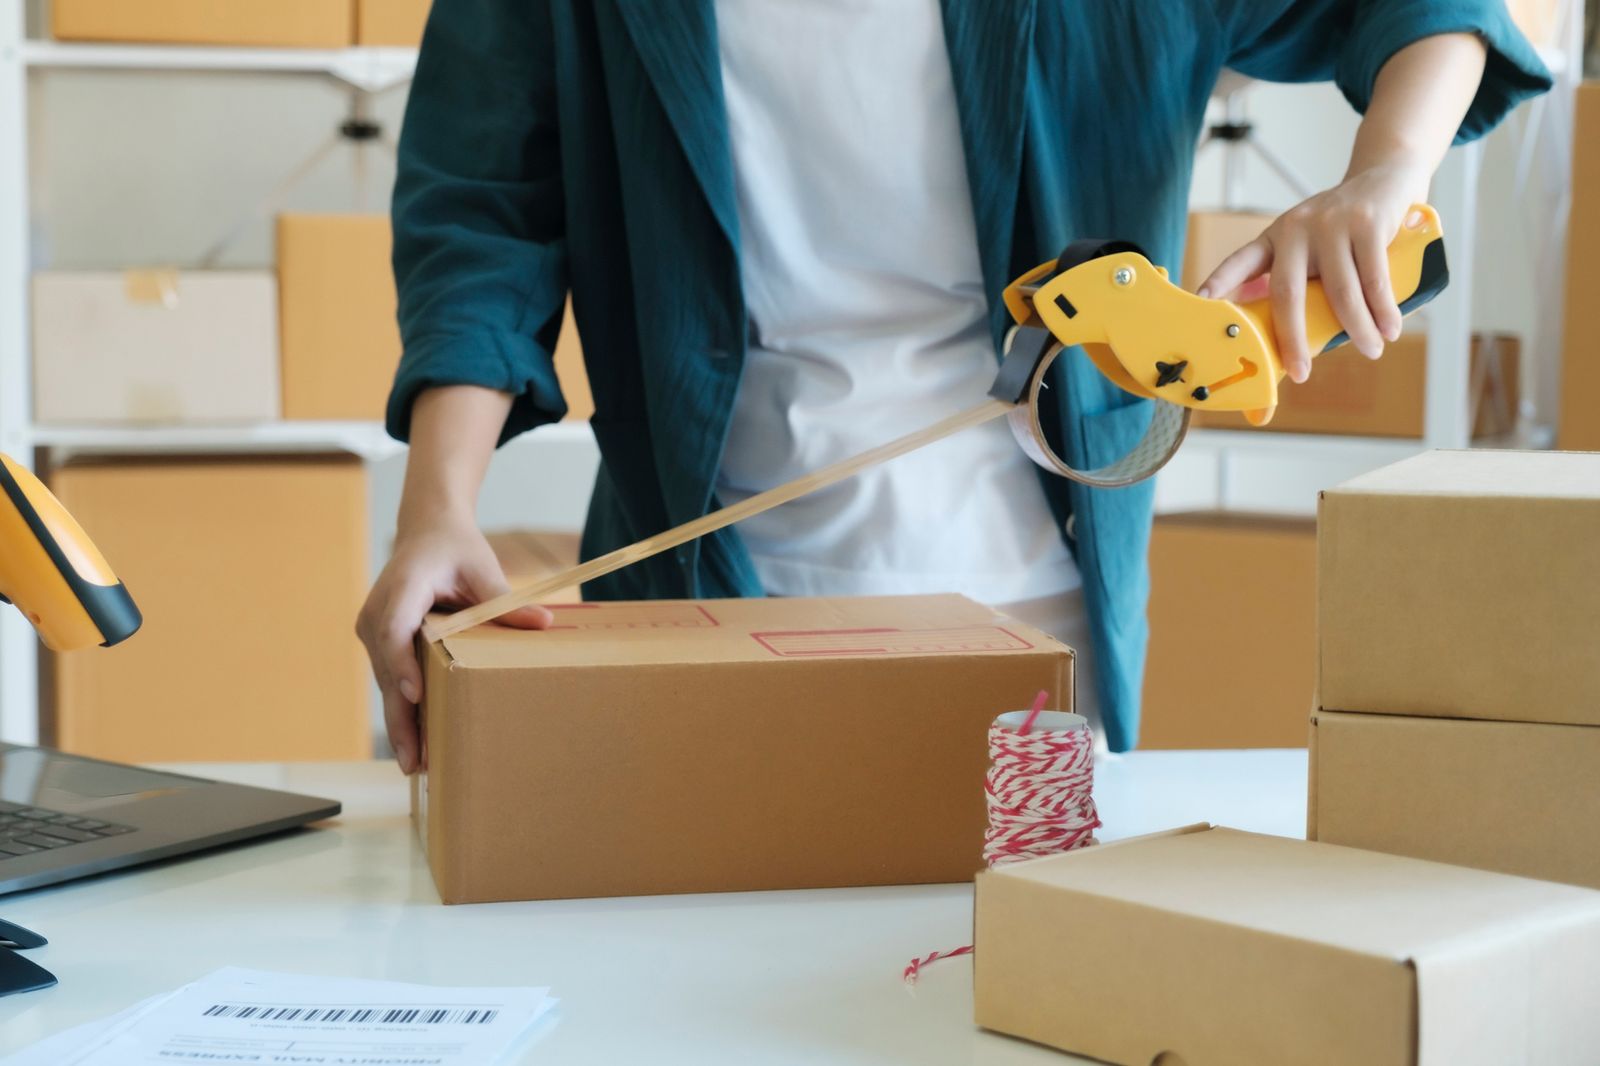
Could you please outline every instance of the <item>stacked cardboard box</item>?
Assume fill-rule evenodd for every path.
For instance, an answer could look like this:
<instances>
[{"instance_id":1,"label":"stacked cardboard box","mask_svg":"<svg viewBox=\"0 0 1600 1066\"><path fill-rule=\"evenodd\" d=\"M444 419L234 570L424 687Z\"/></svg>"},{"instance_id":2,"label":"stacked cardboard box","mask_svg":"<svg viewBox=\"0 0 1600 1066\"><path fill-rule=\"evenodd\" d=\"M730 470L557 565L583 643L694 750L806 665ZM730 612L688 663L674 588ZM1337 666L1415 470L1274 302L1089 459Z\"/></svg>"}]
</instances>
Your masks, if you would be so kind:
<instances>
[{"instance_id":1,"label":"stacked cardboard box","mask_svg":"<svg viewBox=\"0 0 1600 1066\"><path fill-rule=\"evenodd\" d=\"M1600 660L1600 453L1431 452L1361 477L1323 494L1319 519L1319 708L1313 717L1308 835L1312 839L1600 887Z\"/></svg>"},{"instance_id":2,"label":"stacked cardboard box","mask_svg":"<svg viewBox=\"0 0 1600 1066\"><path fill-rule=\"evenodd\" d=\"M51 0L52 32L57 39L283 47L330 48L358 45L416 47L420 42L431 0L154 0Z\"/></svg>"},{"instance_id":3,"label":"stacked cardboard box","mask_svg":"<svg viewBox=\"0 0 1600 1066\"><path fill-rule=\"evenodd\" d=\"M55 656L50 721L59 746L78 753L123 761L352 759L370 757L369 676L352 625L368 581L366 476L361 461L344 456L264 459L139 459L73 462L55 471L50 480L56 495L93 535L144 613L145 625L133 639L96 654Z\"/></svg>"},{"instance_id":4,"label":"stacked cardboard box","mask_svg":"<svg viewBox=\"0 0 1600 1066\"><path fill-rule=\"evenodd\" d=\"M1151 594L1149 609L1150 637L1140 734L1141 748L1226 748L1293 747L1305 745L1305 719L1315 688L1316 530L1310 519L1209 512L1158 516L1150 547Z\"/></svg>"},{"instance_id":5,"label":"stacked cardboard box","mask_svg":"<svg viewBox=\"0 0 1600 1066\"><path fill-rule=\"evenodd\" d=\"M556 605L556 626L537 633L485 625L424 648L428 770L413 780L413 813L442 900L454 902L966 881L982 866L987 728L997 714L1023 706L1042 688L1071 710L1072 652L1048 636L957 595L848 599L769 599Z\"/></svg>"},{"instance_id":6,"label":"stacked cardboard box","mask_svg":"<svg viewBox=\"0 0 1600 1066\"><path fill-rule=\"evenodd\" d=\"M1296 432L1417 439L1423 438L1427 371L1427 335L1408 326L1410 331L1386 346L1381 359L1369 360L1348 345L1315 359L1310 379L1300 385L1286 380L1280 384L1280 402L1271 422L1259 429L1275 432ZM1520 345L1516 337L1503 334L1474 335L1471 356L1470 398L1474 440L1502 436L1515 431L1520 401ZM1194 426L1225 429L1249 429L1242 414L1231 412L1195 412Z\"/></svg>"}]
</instances>

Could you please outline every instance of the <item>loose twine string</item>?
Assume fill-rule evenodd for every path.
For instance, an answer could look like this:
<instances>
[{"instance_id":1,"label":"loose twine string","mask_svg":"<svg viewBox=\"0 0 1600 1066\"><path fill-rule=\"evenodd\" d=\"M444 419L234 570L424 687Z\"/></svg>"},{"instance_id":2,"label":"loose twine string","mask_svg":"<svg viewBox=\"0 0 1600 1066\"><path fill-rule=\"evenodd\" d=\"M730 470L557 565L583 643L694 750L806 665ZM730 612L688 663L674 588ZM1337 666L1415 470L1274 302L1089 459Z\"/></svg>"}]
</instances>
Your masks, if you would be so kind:
<instances>
[{"instance_id":1,"label":"loose twine string","mask_svg":"<svg viewBox=\"0 0 1600 1066\"><path fill-rule=\"evenodd\" d=\"M984 784L989 823L985 836L984 861L991 868L1026 859L1062 853L1095 843L1093 833L1101 824L1093 798L1093 734L1088 728L1031 731L1049 696L1041 690L1022 725L1014 730L997 722L989 728L990 769ZM935 953L911 960L902 973L905 982L913 985L924 968L939 960L971 954L973 944Z\"/></svg>"}]
</instances>

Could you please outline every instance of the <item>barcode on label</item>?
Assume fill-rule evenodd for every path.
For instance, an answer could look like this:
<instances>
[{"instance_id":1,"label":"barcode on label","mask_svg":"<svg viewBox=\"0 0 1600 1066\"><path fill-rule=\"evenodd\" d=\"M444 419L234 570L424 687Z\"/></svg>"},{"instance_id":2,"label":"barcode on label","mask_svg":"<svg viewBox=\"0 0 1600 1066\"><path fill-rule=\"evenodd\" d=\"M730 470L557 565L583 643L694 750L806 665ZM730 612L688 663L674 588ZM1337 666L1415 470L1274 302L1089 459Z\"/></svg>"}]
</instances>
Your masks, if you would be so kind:
<instances>
[{"instance_id":1,"label":"barcode on label","mask_svg":"<svg viewBox=\"0 0 1600 1066\"><path fill-rule=\"evenodd\" d=\"M202 1013L204 1017L250 1019L268 1021L289 1021L358 1024L489 1024L498 1016L498 1010L490 1008L397 1006L360 1006L324 1007L247 1004L214 1004Z\"/></svg>"}]
</instances>

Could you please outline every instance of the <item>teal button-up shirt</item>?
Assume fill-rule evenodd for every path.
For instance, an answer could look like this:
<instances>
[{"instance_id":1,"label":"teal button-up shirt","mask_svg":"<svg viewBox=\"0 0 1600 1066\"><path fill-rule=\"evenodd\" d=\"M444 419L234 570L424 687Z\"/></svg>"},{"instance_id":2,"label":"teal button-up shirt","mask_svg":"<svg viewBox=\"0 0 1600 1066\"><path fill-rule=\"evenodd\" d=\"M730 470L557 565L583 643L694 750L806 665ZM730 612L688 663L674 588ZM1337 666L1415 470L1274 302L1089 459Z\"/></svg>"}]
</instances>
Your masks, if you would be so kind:
<instances>
[{"instance_id":1,"label":"teal button-up shirt","mask_svg":"<svg viewBox=\"0 0 1600 1066\"><path fill-rule=\"evenodd\" d=\"M565 409L550 357L570 290L596 405L593 426L602 458L582 547L587 558L699 516L718 504L712 495L746 343L735 192L712 0L435 0L407 109L392 209L404 353L387 414L391 434L405 440L414 397L429 386L473 383L515 395L504 438L561 418ZM1009 280L1083 235L1135 240L1160 264L1180 262L1193 155L1210 90L1223 66L1272 81L1335 80L1354 107L1366 105L1378 70L1395 51L1428 34L1476 31L1490 46L1488 69L1459 139L1482 135L1520 100L1548 88L1548 74L1495 0L944 0L944 19L996 349L1006 326L1000 291ZM1153 489L1094 490L1040 474L1082 572L1108 740L1118 752L1135 744L1146 640L1147 552ZM1046 419L1064 457L1082 469L1120 457L1143 434L1149 407L1105 381L1086 359L1062 358ZM761 595L761 587L735 528L623 570L584 589L591 598Z\"/></svg>"}]
</instances>

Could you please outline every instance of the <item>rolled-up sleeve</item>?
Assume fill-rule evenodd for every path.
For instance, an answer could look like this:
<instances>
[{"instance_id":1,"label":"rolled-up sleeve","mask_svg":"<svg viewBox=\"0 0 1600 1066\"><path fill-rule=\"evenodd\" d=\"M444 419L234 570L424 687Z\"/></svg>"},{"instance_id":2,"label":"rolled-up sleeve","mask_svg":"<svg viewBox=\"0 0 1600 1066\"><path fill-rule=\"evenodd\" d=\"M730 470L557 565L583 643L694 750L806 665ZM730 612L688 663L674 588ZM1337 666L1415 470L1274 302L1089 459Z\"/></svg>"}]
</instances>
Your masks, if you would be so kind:
<instances>
[{"instance_id":1,"label":"rolled-up sleeve","mask_svg":"<svg viewBox=\"0 0 1600 1066\"><path fill-rule=\"evenodd\" d=\"M1227 66L1253 77L1274 81L1312 81L1333 79L1355 109L1365 112L1380 70L1396 52L1425 37L1450 33L1473 33L1485 42L1489 55L1480 88L1458 131L1457 144L1488 133L1516 104L1551 87L1551 77L1533 48L1513 24L1502 0L1216 0L1215 10L1228 40Z\"/></svg>"},{"instance_id":2,"label":"rolled-up sleeve","mask_svg":"<svg viewBox=\"0 0 1600 1066\"><path fill-rule=\"evenodd\" d=\"M515 398L501 440L565 414L551 354L561 322L567 288L564 213L547 4L525 0L435 0L412 84L400 144L392 209L394 266L403 352L387 407L386 428L396 439L408 440L412 405L420 391L436 386L470 384L510 393Z\"/></svg>"},{"instance_id":3,"label":"rolled-up sleeve","mask_svg":"<svg viewBox=\"0 0 1600 1066\"><path fill-rule=\"evenodd\" d=\"M1422 38L1447 33L1475 33L1487 46L1487 63L1479 89L1457 132L1456 143L1464 143L1488 133L1521 101L1550 89L1551 76L1529 42L1514 25L1502 0L1384 0L1362 4L1339 60L1336 77L1339 88L1354 107L1364 112L1380 70L1395 53Z\"/></svg>"}]
</instances>

